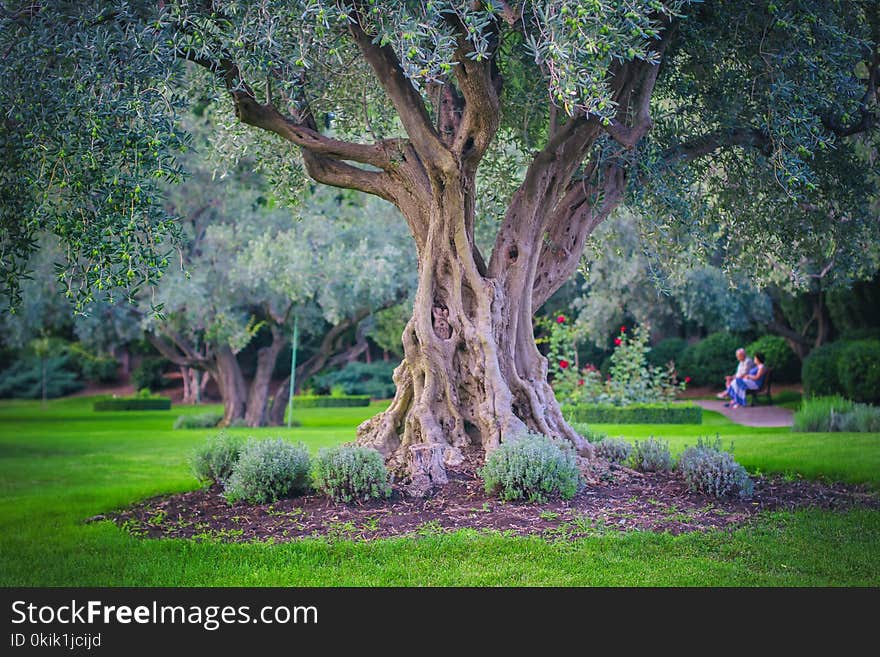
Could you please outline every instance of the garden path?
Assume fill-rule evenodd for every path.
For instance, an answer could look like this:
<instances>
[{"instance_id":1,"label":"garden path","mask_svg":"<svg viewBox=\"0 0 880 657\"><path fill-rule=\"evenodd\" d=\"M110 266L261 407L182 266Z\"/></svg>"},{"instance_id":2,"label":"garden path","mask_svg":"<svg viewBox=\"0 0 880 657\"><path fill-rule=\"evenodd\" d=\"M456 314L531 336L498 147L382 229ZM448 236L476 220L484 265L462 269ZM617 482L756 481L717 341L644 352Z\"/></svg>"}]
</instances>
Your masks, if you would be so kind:
<instances>
[{"instance_id":1,"label":"garden path","mask_svg":"<svg viewBox=\"0 0 880 657\"><path fill-rule=\"evenodd\" d=\"M793 420L793 411L785 407L767 405L751 406L733 409L724 406L725 401L717 400L694 400L694 402L705 409L720 412L732 421L745 426L762 427L791 427Z\"/></svg>"}]
</instances>

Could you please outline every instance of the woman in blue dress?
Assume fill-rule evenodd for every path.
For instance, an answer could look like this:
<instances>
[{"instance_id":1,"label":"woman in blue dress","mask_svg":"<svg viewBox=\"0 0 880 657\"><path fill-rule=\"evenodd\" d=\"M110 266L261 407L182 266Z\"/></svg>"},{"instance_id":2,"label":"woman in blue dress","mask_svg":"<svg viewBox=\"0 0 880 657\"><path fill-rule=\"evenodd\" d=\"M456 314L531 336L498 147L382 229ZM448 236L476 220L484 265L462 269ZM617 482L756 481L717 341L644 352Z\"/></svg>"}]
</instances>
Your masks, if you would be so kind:
<instances>
[{"instance_id":1,"label":"woman in blue dress","mask_svg":"<svg viewBox=\"0 0 880 657\"><path fill-rule=\"evenodd\" d=\"M766 373L765 359L764 354L757 351L754 355L754 360L755 366L746 374L733 379L727 391L731 401L729 405L732 408L737 408L741 406L746 406L746 395L748 390L757 390L762 386L764 377Z\"/></svg>"}]
</instances>

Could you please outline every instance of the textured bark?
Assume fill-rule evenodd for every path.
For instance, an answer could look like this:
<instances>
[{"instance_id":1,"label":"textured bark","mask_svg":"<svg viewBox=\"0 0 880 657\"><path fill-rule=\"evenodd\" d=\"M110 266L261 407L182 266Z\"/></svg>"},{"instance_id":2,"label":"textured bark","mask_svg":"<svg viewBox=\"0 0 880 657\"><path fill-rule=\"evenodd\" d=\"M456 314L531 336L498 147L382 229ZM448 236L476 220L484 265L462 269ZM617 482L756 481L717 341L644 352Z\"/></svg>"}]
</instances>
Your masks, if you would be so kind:
<instances>
[{"instance_id":1,"label":"textured bark","mask_svg":"<svg viewBox=\"0 0 880 657\"><path fill-rule=\"evenodd\" d=\"M219 388L224 406L223 426L227 426L237 420L244 418L247 400L247 390L245 381L235 355L227 345L218 349L216 358L217 366L215 378Z\"/></svg>"},{"instance_id":2,"label":"textured bark","mask_svg":"<svg viewBox=\"0 0 880 657\"><path fill-rule=\"evenodd\" d=\"M184 389L182 404L199 404L201 400L200 375L200 371L192 367L181 366L180 368Z\"/></svg>"},{"instance_id":3,"label":"textured bark","mask_svg":"<svg viewBox=\"0 0 880 657\"><path fill-rule=\"evenodd\" d=\"M279 353L284 345L284 338L280 329L273 325L271 329L272 337L272 342L258 351L256 370L249 389L245 417L245 423L252 427L263 426L267 424L267 407L271 378Z\"/></svg>"},{"instance_id":4,"label":"textured bark","mask_svg":"<svg viewBox=\"0 0 880 657\"><path fill-rule=\"evenodd\" d=\"M567 425L547 381L547 360L538 352L533 335L531 301L534 267L528 250L536 250L534 243L524 243L521 252L509 264L507 276L492 278L481 274L475 258L472 232L473 195L472 178L446 175L432 181L438 204L424 209L427 239L420 247L419 283L412 316L403 335L404 359L393 374L398 389L390 408L358 427L358 443L379 449L396 475L406 477L411 493L424 496L433 486L447 483L447 468L462 464L467 446L478 445L488 454L508 437L532 431L567 439L584 455L592 455L591 446Z\"/></svg>"}]
</instances>

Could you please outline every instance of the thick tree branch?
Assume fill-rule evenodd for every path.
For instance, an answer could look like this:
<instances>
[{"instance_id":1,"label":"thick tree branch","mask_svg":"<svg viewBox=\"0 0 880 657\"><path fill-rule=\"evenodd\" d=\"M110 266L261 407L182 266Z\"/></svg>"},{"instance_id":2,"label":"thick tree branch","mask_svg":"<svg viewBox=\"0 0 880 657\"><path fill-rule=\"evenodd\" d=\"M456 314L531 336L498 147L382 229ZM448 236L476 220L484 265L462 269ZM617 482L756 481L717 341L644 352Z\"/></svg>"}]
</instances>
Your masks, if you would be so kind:
<instances>
[{"instance_id":1,"label":"thick tree branch","mask_svg":"<svg viewBox=\"0 0 880 657\"><path fill-rule=\"evenodd\" d=\"M281 114L271 103L261 104L246 90L231 90L235 105L236 115L243 123L272 132L293 143L316 154L340 160L348 160L386 170L394 167L396 158L405 147L405 140L397 139L383 140L373 144L363 144L338 140L324 135L317 131L311 121L297 122Z\"/></svg>"},{"instance_id":2,"label":"thick tree branch","mask_svg":"<svg viewBox=\"0 0 880 657\"><path fill-rule=\"evenodd\" d=\"M490 57L479 60L473 58L474 52L471 42L467 39L467 30L460 20L453 18L452 23L458 33L458 46L456 52L457 65L453 71L465 102L463 112L452 149L456 156L474 168L489 146L497 131L499 123L499 98L502 82L493 53ZM491 36L492 48L497 46L497 27L493 23Z\"/></svg>"},{"instance_id":3,"label":"thick tree branch","mask_svg":"<svg viewBox=\"0 0 880 657\"><path fill-rule=\"evenodd\" d=\"M667 149L661 156L661 160L668 165L686 163L705 156L714 154L720 150L736 146L751 147L757 149L767 157L772 153L773 147L770 137L756 128L744 127L721 132L710 133Z\"/></svg>"},{"instance_id":4,"label":"thick tree branch","mask_svg":"<svg viewBox=\"0 0 880 657\"><path fill-rule=\"evenodd\" d=\"M231 59L222 59L218 62L198 57L187 51L183 56L222 78L233 100L236 116L242 123L271 132L300 147L307 171L316 181L333 186L356 189L392 201L393 182L387 172L396 168L399 155L407 148L406 140L397 139L385 140L372 144L362 144L337 140L320 133L310 113L306 110L298 121L284 116L271 103L260 103L250 87L242 83L237 65ZM351 161L375 167L381 171L368 170L346 163Z\"/></svg>"},{"instance_id":5,"label":"thick tree branch","mask_svg":"<svg viewBox=\"0 0 880 657\"><path fill-rule=\"evenodd\" d=\"M613 163L603 168L601 181L591 180L578 181L571 185L547 223L548 231L540 252L532 295L532 311L537 311L563 283L574 275L583 253L586 241L595 228L605 220L622 199L626 185L625 170Z\"/></svg>"},{"instance_id":6,"label":"thick tree branch","mask_svg":"<svg viewBox=\"0 0 880 657\"><path fill-rule=\"evenodd\" d=\"M396 55L389 45L381 46L373 42L373 38L365 32L360 23L358 14L354 11L349 26L352 36L394 106L397 113L419 156L426 165L432 164L445 171L454 171L456 167L455 159L440 137L432 124L422 98L404 74Z\"/></svg>"},{"instance_id":7,"label":"thick tree branch","mask_svg":"<svg viewBox=\"0 0 880 657\"><path fill-rule=\"evenodd\" d=\"M653 125L650 113L650 102L660 67L659 63L655 64L640 61L632 63L635 77L640 80L638 84L638 89L630 100L629 110L623 106L620 113L604 128L613 139L626 148L631 150L649 132ZM630 123L626 123L626 114L630 114Z\"/></svg>"},{"instance_id":8,"label":"thick tree branch","mask_svg":"<svg viewBox=\"0 0 880 657\"><path fill-rule=\"evenodd\" d=\"M170 342L153 333L148 333L147 338L160 354L178 366L206 370L210 369L210 360L200 354L181 336L177 332L170 329L163 329L163 334Z\"/></svg>"}]
</instances>

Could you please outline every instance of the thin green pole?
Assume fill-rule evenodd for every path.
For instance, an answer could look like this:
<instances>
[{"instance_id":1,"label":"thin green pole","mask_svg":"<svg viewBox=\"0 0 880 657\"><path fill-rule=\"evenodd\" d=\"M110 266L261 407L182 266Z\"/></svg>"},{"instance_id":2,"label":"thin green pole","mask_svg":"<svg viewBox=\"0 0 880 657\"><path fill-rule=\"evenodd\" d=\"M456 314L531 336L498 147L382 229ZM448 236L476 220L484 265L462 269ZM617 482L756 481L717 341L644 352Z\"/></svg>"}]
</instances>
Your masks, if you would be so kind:
<instances>
[{"instance_id":1,"label":"thin green pole","mask_svg":"<svg viewBox=\"0 0 880 657\"><path fill-rule=\"evenodd\" d=\"M292 425L293 401L295 386L295 374L297 353L298 341L298 316L294 315L294 325L292 343L291 365L288 413L287 427L290 429Z\"/></svg>"}]
</instances>

